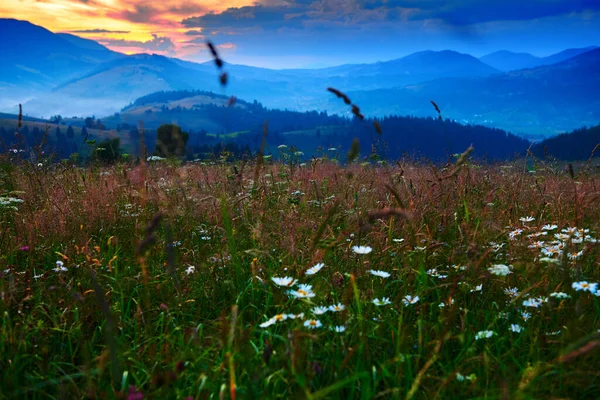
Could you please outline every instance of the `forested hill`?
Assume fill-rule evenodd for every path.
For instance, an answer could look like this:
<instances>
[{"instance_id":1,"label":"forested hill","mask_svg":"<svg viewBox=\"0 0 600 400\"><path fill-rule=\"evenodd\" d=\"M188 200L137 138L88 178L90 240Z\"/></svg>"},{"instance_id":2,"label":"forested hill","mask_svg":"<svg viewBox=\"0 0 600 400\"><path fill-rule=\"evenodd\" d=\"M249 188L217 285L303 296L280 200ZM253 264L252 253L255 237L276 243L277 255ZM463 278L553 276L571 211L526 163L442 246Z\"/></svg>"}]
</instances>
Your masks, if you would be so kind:
<instances>
[{"instance_id":1,"label":"forested hill","mask_svg":"<svg viewBox=\"0 0 600 400\"><path fill-rule=\"evenodd\" d=\"M238 98L232 105L228 96L201 91L169 91L154 93L140 98L115 115L102 118L103 124L110 128L128 129L143 121L145 129L155 129L166 123L175 123L190 133L190 146L198 146L215 141L234 142L240 146L247 145L255 149L260 146L264 124L268 121L267 145L272 146L283 144L296 146L307 155L315 154L317 148L339 148L345 151L355 137L359 138L364 153L369 153L373 145L379 149L380 155L393 160L405 154L436 160L446 159L449 155L464 151L471 143L475 148L474 156L493 160L503 159L522 154L530 146L528 141L500 130L481 126L463 125L452 121L427 118L391 116L378 120L383 130L380 136L376 131L373 120L368 118L362 121L347 116L329 115L325 112L310 111L300 112L267 108L257 102L247 102Z\"/></svg>"},{"instance_id":2,"label":"forested hill","mask_svg":"<svg viewBox=\"0 0 600 400\"><path fill-rule=\"evenodd\" d=\"M590 127L586 127L571 132L562 134L545 140L532 146L531 150L534 155L541 158L550 156L562 160L568 161L585 160L589 159L597 145L600 145L600 125ZM600 151L596 150L596 156L600 156Z\"/></svg>"}]
</instances>

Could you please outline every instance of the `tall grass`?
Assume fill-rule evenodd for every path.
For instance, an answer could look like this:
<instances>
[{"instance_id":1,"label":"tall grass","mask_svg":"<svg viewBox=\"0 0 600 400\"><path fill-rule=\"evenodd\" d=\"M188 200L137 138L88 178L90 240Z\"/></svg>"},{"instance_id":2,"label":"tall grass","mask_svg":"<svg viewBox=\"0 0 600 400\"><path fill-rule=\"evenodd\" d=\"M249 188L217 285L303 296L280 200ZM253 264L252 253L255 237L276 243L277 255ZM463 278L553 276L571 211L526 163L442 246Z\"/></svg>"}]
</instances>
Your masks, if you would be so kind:
<instances>
[{"instance_id":1,"label":"tall grass","mask_svg":"<svg viewBox=\"0 0 600 400\"><path fill-rule=\"evenodd\" d=\"M600 391L598 342L600 296L571 286L581 281L597 282L599 253L594 239L599 229L598 176L579 173L577 179L543 170L528 173L518 165L474 166L465 154L459 164L442 171L430 166L401 162L394 166L340 166L325 159L293 171L285 164L267 162L259 166L190 164L181 167L163 163L83 169L60 166L3 168L3 182L11 182L10 196L23 201L0 207L0 308L0 367L0 398L141 398L305 398L594 398ZM278 287L272 277L289 277L311 286L314 297L295 298L287 292L299 287ZM562 251L546 258L532 245L550 247L556 239ZM491 268L499 263L509 266L509 276L495 275ZM339 305L344 309L322 313L314 307ZM352 246L370 246L371 253L357 255ZM306 271L320 262L325 266L310 276ZM574 227L591 230L581 234L560 229ZM259 326L278 314L278 320L263 329ZM557 224L557 229L542 231L544 224ZM510 331L511 324L523 327L520 332ZM563 291L569 298L549 296ZM526 306L541 297L538 307Z\"/></svg>"}]
</instances>

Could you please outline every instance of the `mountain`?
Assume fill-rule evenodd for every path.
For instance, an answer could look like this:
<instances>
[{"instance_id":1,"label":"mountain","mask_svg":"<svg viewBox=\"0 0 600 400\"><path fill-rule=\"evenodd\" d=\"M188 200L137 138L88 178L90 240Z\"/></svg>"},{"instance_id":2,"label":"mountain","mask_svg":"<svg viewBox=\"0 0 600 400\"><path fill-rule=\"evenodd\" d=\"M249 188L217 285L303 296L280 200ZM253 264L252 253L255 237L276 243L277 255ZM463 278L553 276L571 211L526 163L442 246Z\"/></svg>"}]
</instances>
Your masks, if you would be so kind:
<instances>
[{"instance_id":1,"label":"mountain","mask_svg":"<svg viewBox=\"0 0 600 400\"><path fill-rule=\"evenodd\" d=\"M88 71L100 63L120 57L121 55L91 41L64 34L55 34L42 27L34 25L28 22L11 19L0 19L0 37L6 38L0 41L0 52L2 59L0 66L0 86L13 88L17 90L23 88L45 89L62 80L71 79Z\"/></svg>"},{"instance_id":2,"label":"mountain","mask_svg":"<svg viewBox=\"0 0 600 400\"><path fill-rule=\"evenodd\" d=\"M349 96L361 109L364 114L372 116L399 115L434 116L436 114L429 100L433 100L440 106L443 116L466 123L482 124L520 133L552 135L577 128L583 125L594 125L600 122L600 80L600 48L582 54L557 64L477 78L448 78L397 88L349 92ZM324 107L340 112L348 109L338 99L330 97Z\"/></svg>"},{"instance_id":3,"label":"mountain","mask_svg":"<svg viewBox=\"0 0 600 400\"><path fill-rule=\"evenodd\" d=\"M549 65L561 62L599 47L594 46L584 48L568 49L546 57L537 57L527 53L517 53L504 50L495 52L479 58L479 60L501 71L507 72L522 69L533 68L544 65Z\"/></svg>"},{"instance_id":4,"label":"mountain","mask_svg":"<svg viewBox=\"0 0 600 400\"><path fill-rule=\"evenodd\" d=\"M541 59L528 53L516 53L504 50L502 51L498 51L479 58L479 60L501 71L509 71L527 68L532 68L541 65Z\"/></svg>"}]
</instances>

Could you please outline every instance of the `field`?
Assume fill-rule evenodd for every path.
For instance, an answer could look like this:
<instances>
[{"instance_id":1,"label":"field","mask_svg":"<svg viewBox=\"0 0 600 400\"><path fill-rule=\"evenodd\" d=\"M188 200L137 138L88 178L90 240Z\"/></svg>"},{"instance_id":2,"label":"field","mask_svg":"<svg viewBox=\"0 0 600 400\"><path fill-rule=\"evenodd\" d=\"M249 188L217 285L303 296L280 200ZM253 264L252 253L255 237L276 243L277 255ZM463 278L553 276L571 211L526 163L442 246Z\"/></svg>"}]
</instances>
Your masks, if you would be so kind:
<instances>
[{"instance_id":1,"label":"field","mask_svg":"<svg viewBox=\"0 0 600 400\"><path fill-rule=\"evenodd\" d=\"M488 399L593 398L600 396L600 309L598 236L600 229L599 174L584 168L569 172L543 164L477 165L464 158L444 168L415 163L343 166L323 158L304 164L184 164L168 161L151 164L77 168L61 164L49 166L0 159L0 312L0 398L249 399L281 398L410 399L484 398Z\"/></svg>"}]
</instances>

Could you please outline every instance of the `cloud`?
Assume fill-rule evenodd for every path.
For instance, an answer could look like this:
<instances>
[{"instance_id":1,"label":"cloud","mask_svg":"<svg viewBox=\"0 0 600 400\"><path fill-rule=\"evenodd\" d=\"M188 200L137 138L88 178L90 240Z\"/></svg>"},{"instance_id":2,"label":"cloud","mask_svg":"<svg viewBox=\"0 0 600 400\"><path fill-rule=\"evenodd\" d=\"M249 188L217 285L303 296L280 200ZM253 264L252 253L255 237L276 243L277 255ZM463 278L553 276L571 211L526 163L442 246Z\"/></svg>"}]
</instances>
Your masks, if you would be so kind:
<instances>
[{"instance_id":1,"label":"cloud","mask_svg":"<svg viewBox=\"0 0 600 400\"><path fill-rule=\"evenodd\" d=\"M527 20L587 11L600 11L600 2L596 0L459 0L449 2L444 0L296 0L294 1L263 1L251 6L229 8L220 13L211 13L182 19L181 24L188 28L199 28L230 32L255 27L264 30L293 29L303 29L362 26L373 24L423 22L430 20L437 20L452 26L463 26L494 21Z\"/></svg>"},{"instance_id":2,"label":"cloud","mask_svg":"<svg viewBox=\"0 0 600 400\"><path fill-rule=\"evenodd\" d=\"M185 32L185 35L190 36L204 36L203 32L199 30L190 30Z\"/></svg>"},{"instance_id":3,"label":"cloud","mask_svg":"<svg viewBox=\"0 0 600 400\"><path fill-rule=\"evenodd\" d=\"M139 48L151 51L166 52L172 52L175 48L174 44L170 38L166 37L161 37L152 33L153 39L145 42L139 41L128 40L120 39L105 39L99 40L100 43L109 46L122 47L126 47Z\"/></svg>"},{"instance_id":4,"label":"cloud","mask_svg":"<svg viewBox=\"0 0 600 400\"><path fill-rule=\"evenodd\" d=\"M131 32L129 31L116 30L98 29L88 29L84 30L72 30L69 32L74 33L84 33L99 34L108 33L127 34Z\"/></svg>"}]
</instances>

